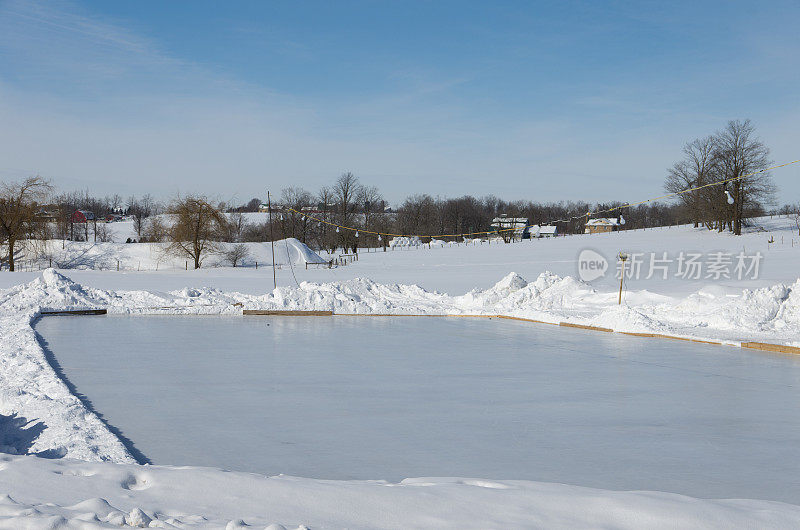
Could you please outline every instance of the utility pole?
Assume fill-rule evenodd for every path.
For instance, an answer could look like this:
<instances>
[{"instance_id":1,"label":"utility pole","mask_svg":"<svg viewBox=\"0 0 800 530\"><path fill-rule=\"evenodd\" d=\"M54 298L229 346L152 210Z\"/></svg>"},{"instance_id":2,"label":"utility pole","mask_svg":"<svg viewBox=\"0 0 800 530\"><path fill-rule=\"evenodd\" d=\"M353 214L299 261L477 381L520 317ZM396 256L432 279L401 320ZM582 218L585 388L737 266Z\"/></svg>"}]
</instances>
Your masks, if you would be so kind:
<instances>
[{"instance_id":1,"label":"utility pole","mask_svg":"<svg viewBox=\"0 0 800 530\"><path fill-rule=\"evenodd\" d=\"M278 288L277 287L275 267L274 246L273 228L272 219L272 211L271 206L270 191L267 192L268 198L268 216L270 228L270 235L272 255L272 261L273 277L274 289Z\"/></svg>"}]
</instances>

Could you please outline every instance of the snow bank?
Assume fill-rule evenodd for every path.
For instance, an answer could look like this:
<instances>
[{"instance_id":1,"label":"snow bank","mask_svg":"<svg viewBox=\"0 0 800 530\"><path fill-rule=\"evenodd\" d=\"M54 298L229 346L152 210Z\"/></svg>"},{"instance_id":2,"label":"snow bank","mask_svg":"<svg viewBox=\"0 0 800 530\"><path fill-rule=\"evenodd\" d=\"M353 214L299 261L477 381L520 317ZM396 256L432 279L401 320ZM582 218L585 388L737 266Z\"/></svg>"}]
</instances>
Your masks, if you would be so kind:
<instances>
[{"instance_id":1,"label":"snow bank","mask_svg":"<svg viewBox=\"0 0 800 530\"><path fill-rule=\"evenodd\" d=\"M37 314L34 307L17 306L20 310L9 315L8 309L13 309L24 298L38 305L47 300L52 303L60 299L64 307L80 306L85 294L73 285L51 286L44 280L36 280L30 288L6 298L9 304L1 303L0 324L3 339L0 343L0 415L17 418L28 423L19 422L16 432L1 431L5 439L0 440L0 446L11 446L22 452L49 457L69 457L91 460L134 463L133 459L120 441L95 414L89 411L58 376L49 363L46 354L32 326ZM41 433L28 443L20 444L30 428L41 429Z\"/></svg>"},{"instance_id":2,"label":"snow bank","mask_svg":"<svg viewBox=\"0 0 800 530\"><path fill-rule=\"evenodd\" d=\"M279 476L272 477L204 468L118 465L3 455L0 459L0 491L13 491L13 495L0 495L0 528L86 528L126 526L173 528L460 528L604 528L608 529L739 528L791 528L800 526L800 507L776 502L739 500L704 500L659 492L622 492L526 481L498 481L456 478L415 478L396 483L380 481L331 481Z\"/></svg>"}]
</instances>

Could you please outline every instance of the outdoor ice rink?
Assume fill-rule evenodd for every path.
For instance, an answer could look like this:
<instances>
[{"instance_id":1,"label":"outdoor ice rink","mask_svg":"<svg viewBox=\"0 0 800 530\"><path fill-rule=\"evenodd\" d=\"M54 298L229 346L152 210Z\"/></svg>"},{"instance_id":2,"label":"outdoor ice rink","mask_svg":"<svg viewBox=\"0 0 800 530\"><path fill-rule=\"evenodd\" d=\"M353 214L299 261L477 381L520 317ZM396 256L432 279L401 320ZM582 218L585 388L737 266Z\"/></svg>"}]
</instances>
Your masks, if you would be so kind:
<instances>
[{"instance_id":1,"label":"outdoor ice rink","mask_svg":"<svg viewBox=\"0 0 800 530\"><path fill-rule=\"evenodd\" d=\"M794 404L800 377L800 358L725 347L597 333L495 319L386 317L310 317L172 316L44 317L35 325L46 349L78 392L154 464L207 466L259 473L333 479L381 479L396 481L409 477L477 477L500 480L521 479L621 490L659 490L706 498L747 498L800 503L800 411Z\"/></svg>"}]
</instances>

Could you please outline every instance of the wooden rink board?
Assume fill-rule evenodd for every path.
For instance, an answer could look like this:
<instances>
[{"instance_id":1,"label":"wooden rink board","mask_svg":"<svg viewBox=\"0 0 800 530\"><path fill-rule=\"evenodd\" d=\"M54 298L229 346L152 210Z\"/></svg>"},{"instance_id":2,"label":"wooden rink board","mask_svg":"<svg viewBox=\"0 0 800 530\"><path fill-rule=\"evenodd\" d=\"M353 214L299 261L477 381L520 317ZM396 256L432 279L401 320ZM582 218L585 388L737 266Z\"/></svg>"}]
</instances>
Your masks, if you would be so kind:
<instances>
[{"instance_id":1,"label":"wooden rink board","mask_svg":"<svg viewBox=\"0 0 800 530\"><path fill-rule=\"evenodd\" d=\"M332 310L277 310L243 309L242 315L251 316L332 316L355 317L408 317L451 318L477 318L490 319L494 318L541 324L608 333L617 333L625 335L638 337L667 339L714 345L727 345L719 341L673 336L664 334L618 331L608 328L564 322L557 323L506 315L444 314L402 314L380 313L336 313ZM743 348L776 353L800 355L800 347L786 345L757 342L741 342L739 346ZM72 316L107 315L107 308L92 308L90 309L58 310L43 310L38 313L42 316Z\"/></svg>"},{"instance_id":2,"label":"wooden rink board","mask_svg":"<svg viewBox=\"0 0 800 530\"><path fill-rule=\"evenodd\" d=\"M333 316L356 317L428 317L451 318L493 318L511 320L593 331L608 333L617 333L630 336L649 338L658 338L713 345L725 345L725 343L717 341L675 336L655 333L651 333L616 331L608 328L564 322L557 323L506 315L443 314L402 314L380 313L335 313L331 311L291 311L269 310L244 310L242 314L253 315L300 316ZM765 351L800 355L800 348L791 346L756 342L742 342L739 347Z\"/></svg>"},{"instance_id":3,"label":"wooden rink board","mask_svg":"<svg viewBox=\"0 0 800 530\"><path fill-rule=\"evenodd\" d=\"M246 309L241 314L246 315L273 316L332 316L334 311L314 311L292 310L250 310Z\"/></svg>"},{"instance_id":4,"label":"wooden rink board","mask_svg":"<svg viewBox=\"0 0 800 530\"><path fill-rule=\"evenodd\" d=\"M767 343L753 342L743 342L741 345L742 348L754 349L773 352L791 354L800 354L800 348L786 345L779 345Z\"/></svg>"},{"instance_id":5,"label":"wooden rink board","mask_svg":"<svg viewBox=\"0 0 800 530\"><path fill-rule=\"evenodd\" d=\"M81 309L79 310L43 310L38 313L42 316L72 316L95 315L103 315L107 314L107 309Z\"/></svg>"}]
</instances>

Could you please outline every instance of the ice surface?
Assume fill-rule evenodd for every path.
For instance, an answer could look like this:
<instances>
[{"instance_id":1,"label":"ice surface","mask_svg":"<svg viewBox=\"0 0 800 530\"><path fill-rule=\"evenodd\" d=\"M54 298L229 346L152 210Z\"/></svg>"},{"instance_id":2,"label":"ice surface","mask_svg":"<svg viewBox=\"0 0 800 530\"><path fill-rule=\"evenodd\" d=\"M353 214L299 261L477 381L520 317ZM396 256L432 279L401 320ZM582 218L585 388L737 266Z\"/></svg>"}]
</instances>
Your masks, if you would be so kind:
<instances>
[{"instance_id":1,"label":"ice surface","mask_svg":"<svg viewBox=\"0 0 800 530\"><path fill-rule=\"evenodd\" d=\"M431 318L296 318L148 316L42 320L36 325L72 383L116 427L155 463L206 465L230 469L321 478L397 480L416 476L469 476L492 480L527 479L615 489L671 491L706 498L753 498L800 503L800 411L794 404L800 377L800 360L730 348L602 334L508 321Z\"/></svg>"}]
</instances>

